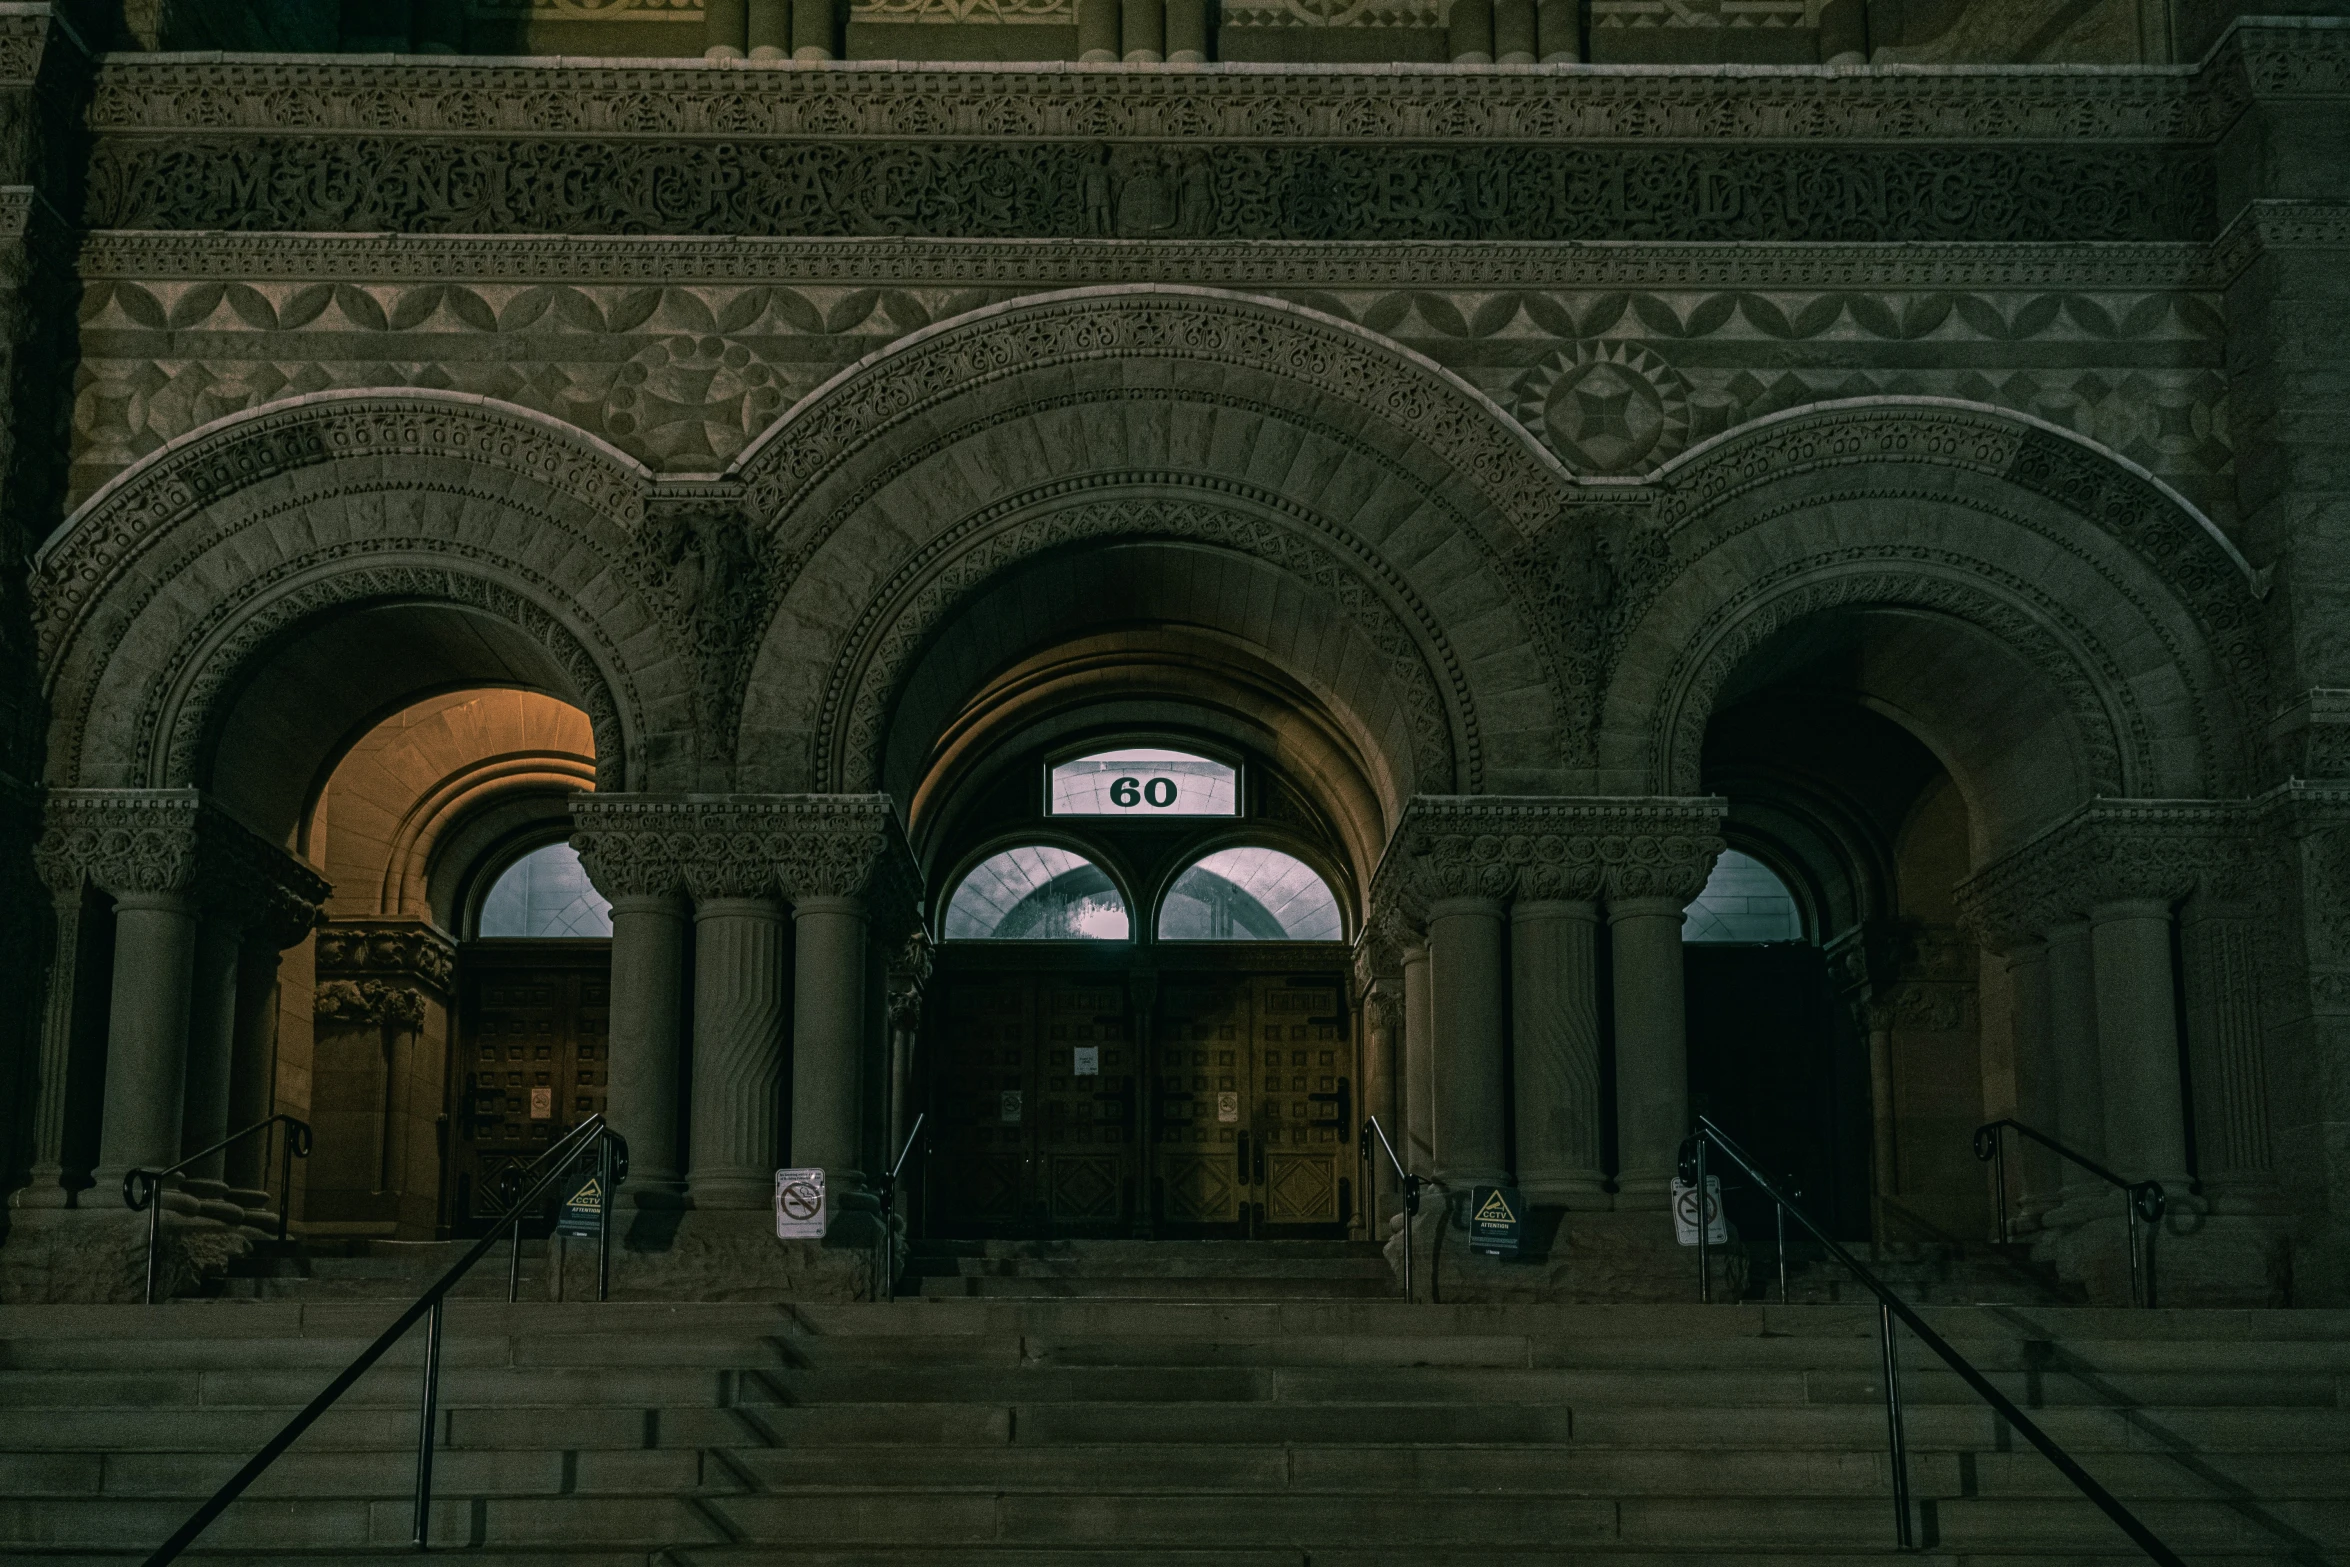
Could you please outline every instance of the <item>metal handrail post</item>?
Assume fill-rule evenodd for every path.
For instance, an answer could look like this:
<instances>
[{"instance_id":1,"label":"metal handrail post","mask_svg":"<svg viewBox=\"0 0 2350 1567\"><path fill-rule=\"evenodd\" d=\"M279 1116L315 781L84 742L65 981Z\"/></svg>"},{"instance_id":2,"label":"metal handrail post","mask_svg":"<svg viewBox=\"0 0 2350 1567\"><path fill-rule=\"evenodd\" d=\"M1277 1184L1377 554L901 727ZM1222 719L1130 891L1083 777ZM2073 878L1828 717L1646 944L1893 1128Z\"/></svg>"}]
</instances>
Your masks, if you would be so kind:
<instances>
[{"instance_id":1,"label":"metal handrail post","mask_svg":"<svg viewBox=\"0 0 2350 1567\"><path fill-rule=\"evenodd\" d=\"M155 1295L161 1202L161 1178L157 1176L146 1182L149 1221L145 1261L144 1304L152 1306L155 1302Z\"/></svg>"},{"instance_id":2,"label":"metal handrail post","mask_svg":"<svg viewBox=\"0 0 2350 1567\"><path fill-rule=\"evenodd\" d=\"M617 1196L612 1176L613 1169L612 1146L609 1137L600 1135L597 1141L598 1177L602 1192L599 1208L597 1300L601 1304L609 1301L610 1271L609 1245L613 1210Z\"/></svg>"},{"instance_id":3,"label":"metal handrail post","mask_svg":"<svg viewBox=\"0 0 2350 1567\"><path fill-rule=\"evenodd\" d=\"M288 1240L290 1228L291 1188L291 1165L294 1154L294 1139L291 1126L280 1129L278 1134L280 1143L281 1181L279 1195L280 1211L277 1237L281 1244Z\"/></svg>"},{"instance_id":4,"label":"metal handrail post","mask_svg":"<svg viewBox=\"0 0 2350 1567\"><path fill-rule=\"evenodd\" d=\"M1404 1282L1407 1301L1416 1301L1413 1284L1414 1272L1412 1222L1420 1210L1422 1178L1406 1170L1375 1115L1364 1122L1360 1142L1367 1155L1369 1139L1375 1135L1402 1183L1404 1206L1403 1240L1404 1244Z\"/></svg>"},{"instance_id":5,"label":"metal handrail post","mask_svg":"<svg viewBox=\"0 0 2350 1567\"><path fill-rule=\"evenodd\" d=\"M1776 1231L1778 1282L1780 1304L1788 1304L1788 1283L1785 1238L1785 1205L1774 1203Z\"/></svg>"},{"instance_id":6,"label":"metal handrail post","mask_svg":"<svg viewBox=\"0 0 2350 1567\"><path fill-rule=\"evenodd\" d=\"M1893 1496L1897 1519L1897 1548L1905 1552L1914 1549L1909 1476L1906 1457L1905 1430L1895 1323L1890 1306L1880 1300L1880 1334Z\"/></svg>"},{"instance_id":7,"label":"metal handrail post","mask_svg":"<svg viewBox=\"0 0 2350 1567\"><path fill-rule=\"evenodd\" d=\"M2146 1303L2141 1281L2140 1247L2136 1206L2132 1193L2126 1189L2122 1193L2124 1204L2124 1217L2132 1307L2143 1307Z\"/></svg>"},{"instance_id":8,"label":"metal handrail post","mask_svg":"<svg viewBox=\"0 0 2350 1567\"><path fill-rule=\"evenodd\" d=\"M896 1197L904 1164L919 1140L927 1114L919 1112L897 1157L882 1179L883 1253L883 1272L876 1285L876 1299L894 1299Z\"/></svg>"},{"instance_id":9,"label":"metal handrail post","mask_svg":"<svg viewBox=\"0 0 2350 1567\"><path fill-rule=\"evenodd\" d=\"M435 1298L428 1313L413 1521L413 1544L419 1551L430 1549L428 1538L437 1409L437 1388L440 1359L444 1302Z\"/></svg>"},{"instance_id":10,"label":"metal handrail post","mask_svg":"<svg viewBox=\"0 0 2350 1567\"><path fill-rule=\"evenodd\" d=\"M1993 1136L1995 1151L1994 1164L1999 1236L2002 1245L2011 1242L2010 1209L2006 1177L2004 1128L1994 1128Z\"/></svg>"}]
</instances>

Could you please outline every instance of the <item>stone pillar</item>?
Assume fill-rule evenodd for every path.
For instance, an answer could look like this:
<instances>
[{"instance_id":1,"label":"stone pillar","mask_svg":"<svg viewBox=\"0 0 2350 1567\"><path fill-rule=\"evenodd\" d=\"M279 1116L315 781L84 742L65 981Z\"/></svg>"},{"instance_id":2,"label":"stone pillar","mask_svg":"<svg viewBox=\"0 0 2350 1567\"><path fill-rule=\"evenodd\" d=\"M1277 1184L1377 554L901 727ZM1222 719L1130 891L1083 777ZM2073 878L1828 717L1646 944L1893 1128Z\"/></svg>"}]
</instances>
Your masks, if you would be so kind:
<instances>
[{"instance_id":1,"label":"stone pillar","mask_svg":"<svg viewBox=\"0 0 2350 1567\"><path fill-rule=\"evenodd\" d=\"M1435 1177L1457 1191L1477 1182L1505 1182L1505 968L1503 904L1499 898L1473 895L1444 898L1430 904L1428 916L1428 968L1434 1005L1433 1125Z\"/></svg>"},{"instance_id":2,"label":"stone pillar","mask_svg":"<svg viewBox=\"0 0 2350 1567\"><path fill-rule=\"evenodd\" d=\"M833 895L799 898L792 907L795 928L791 1161L798 1166L820 1166L826 1170L828 1195L837 1212L846 1211L865 1195L865 1175L860 1134L863 1100L862 1067L866 1036L866 906L862 898Z\"/></svg>"},{"instance_id":3,"label":"stone pillar","mask_svg":"<svg viewBox=\"0 0 2350 1567\"><path fill-rule=\"evenodd\" d=\"M12 1207L63 1210L69 1198L64 1154L72 1106L67 1095L79 1016L77 1005L85 982L81 967L89 922L109 917L102 910L90 908L78 874L63 887L52 887L51 903L54 932L40 1023L28 1184L9 1198Z\"/></svg>"},{"instance_id":4,"label":"stone pillar","mask_svg":"<svg viewBox=\"0 0 2350 1567\"><path fill-rule=\"evenodd\" d=\"M1206 0L1167 0L1165 16L1167 59L1171 64L1197 64L1206 62L1208 55L1208 11Z\"/></svg>"},{"instance_id":5,"label":"stone pillar","mask_svg":"<svg viewBox=\"0 0 2350 1567\"><path fill-rule=\"evenodd\" d=\"M2051 926L2045 939L2049 1030L2056 1091L2057 1121L2053 1136L2092 1160L2104 1160L2104 1111L2098 1040L2097 995L2088 921L2069 920ZM2059 1179L2065 1221L2077 1223L2089 1213L2075 1206L2086 1202L2102 1212L2101 1186L2068 1161L2060 1164Z\"/></svg>"},{"instance_id":6,"label":"stone pillar","mask_svg":"<svg viewBox=\"0 0 2350 1567\"><path fill-rule=\"evenodd\" d=\"M1121 25L1119 0L1076 0L1076 24L1080 63L1115 63L1119 57Z\"/></svg>"},{"instance_id":7,"label":"stone pillar","mask_svg":"<svg viewBox=\"0 0 2350 1567\"><path fill-rule=\"evenodd\" d=\"M1589 901L1544 899L1518 901L1512 915L1513 1030L1518 1184L1528 1202L1588 1210L1609 1207L1601 1163L1601 1121L1596 953L1597 905Z\"/></svg>"},{"instance_id":8,"label":"stone pillar","mask_svg":"<svg viewBox=\"0 0 2350 1567\"><path fill-rule=\"evenodd\" d=\"M712 60L741 59L746 51L748 0L704 0L704 30L705 58Z\"/></svg>"},{"instance_id":9,"label":"stone pillar","mask_svg":"<svg viewBox=\"0 0 2350 1567\"><path fill-rule=\"evenodd\" d=\"M702 1209L760 1209L772 1202L774 1172L781 1162L783 1058L786 1005L783 911L775 898L763 896L706 897L697 904L691 1143L688 1182L693 1205Z\"/></svg>"},{"instance_id":10,"label":"stone pillar","mask_svg":"<svg viewBox=\"0 0 2350 1567\"><path fill-rule=\"evenodd\" d=\"M610 1065L605 1116L629 1144L631 1166L627 1184L639 1206L673 1206L682 1192L677 1136L682 1057L686 901L673 892L625 893L612 899Z\"/></svg>"},{"instance_id":11,"label":"stone pillar","mask_svg":"<svg viewBox=\"0 0 2350 1567\"><path fill-rule=\"evenodd\" d=\"M1434 1169L1434 1010L1427 947L1418 944L1403 949L1404 999L1404 1054L1406 1065L1401 1084L1405 1099L1403 1121L1407 1133L1399 1151L1410 1173L1426 1176Z\"/></svg>"},{"instance_id":12,"label":"stone pillar","mask_svg":"<svg viewBox=\"0 0 2350 1567\"><path fill-rule=\"evenodd\" d=\"M1676 895L1610 899L1608 910L1613 946L1619 1161L1617 1207L1628 1209L1660 1209L1668 1205L1679 1146L1689 1129L1682 927L1687 900Z\"/></svg>"},{"instance_id":13,"label":"stone pillar","mask_svg":"<svg viewBox=\"0 0 2350 1567\"><path fill-rule=\"evenodd\" d=\"M2158 1179L2177 1203L2189 1198L2169 904L2156 898L2100 902L2092 912L2098 1058L2103 1081L2106 1163L2127 1180Z\"/></svg>"},{"instance_id":14,"label":"stone pillar","mask_svg":"<svg viewBox=\"0 0 2350 1567\"><path fill-rule=\"evenodd\" d=\"M1537 0L1537 23L1540 64L1579 63L1581 55L1580 0Z\"/></svg>"},{"instance_id":15,"label":"stone pillar","mask_svg":"<svg viewBox=\"0 0 2350 1567\"><path fill-rule=\"evenodd\" d=\"M792 58L801 61L825 61L835 57L833 0L792 0Z\"/></svg>"},{"instance_id":16,"label":"stone pillar","mask_svg":"<svg viewBox=\"0 0 2350 1567\"><path fill-rule=\"evenodd\" d=\"M125 892L116 899L116 936L99 1168L94 1172L95 1188L82 1197L85 1204L120 1206L123 1174L132 1166L169 1167L181 1157L188 1035L197 921L191 897L184 891Z\"/></svg>"},{"instance_id":17,"label":"stone pillar","mask_svg":"<svg viewBox=\"0 0 2350 1567\"><path fill-rule=\"evenodd\" d=\"M1166 51L1164 0L1121 0L1121 36L1122 58L1128 63L1161 63Z\"/></svg>"},{"instance_id":18,"label":"stone pillar","mask_svg":"<svg viewBox=\"0 0 2350 1567\"><path fill-rule=\"evenodd\" d=\"M1537 20L1534 0L1493 0L1494 62L1504 65L1534 64L1537 58Z\"/></svg>"},{"instance_id":19,"label":"stone pillar","mask_svg":"<svg viewBox=\"0 0 2350 1567\"><path fill-rule=\"evenodd\" d=\"M1354 1136L1363 1121L1374 1118L1398 1157L1403 1156L1405 1135L1395 1114L1400 1001L1387 987L1397 982L1375 980L1361 987L1363 1044L1360 1104L1356 1127L1347 1129ZM1381 1237L1398 1185L1387 1149L1374 1137L1370 1143L1364 1176L1362 1210L1366 1217L1367 1233Z\"/></svg>"},{"instance_id":20,"label":"stone pillar","mask_svg":"<svg viewBox=\"0 0 2350 1567\"><path fill-rule=\"evenodd\" d=\"M791 0L747 0L746 39L749 59L758 60L782 60L790 57L792 50L791 25Z\"/></svg>"},{"instance_id":21,"label":"stone pillar","mask_svg":"<svg viewBox=\"0 0 2350 1567\"><path fill-rule=\"evenodd\" d=\"M243 923L229 912L209 908L200 916L194 946L191 1007L188 1029L186 1085L180 1152L183 1158L220 1143L230 1131L230 1089L237 1008L237 982ZM201 1203L217 1203L226 1193L223 1156L217 1152L187 1171L181 1185ZM226 1222L241 1222L240 1211L210 1213Z\"/></svg>"},{"instance_id":22,"label":"stone pillar","mask_svg":"<svg viewBox=\"0 0 2350 1567\"><path fill-rule=\"evenodd\" d=\"M1494 29L1494 0L1452 0L1448 18L1448 36L1451 61L1454 65L1488 64L1493 63Z\"/></svg>"},{"instance_id":23,"label":"stone pillar","mask_svg":"<svg viewBox=\"0 0 2350 1567\"><path fill-rule=\"evenodd\" d=\"M252 1126L275 1113L275 1079L281 950L273 938L249 934L240 947L232 1033L228 1121L232 1131ZM240 1206L252 1221L272 1217L287 1194L270 1191L284 1165L271 1163L271 1154L285 1133L282 1127L269 1134L244 1140L228 1151L223 1172L230 1201Z\"/></svg>"},{"instance_id":24,"label":"stone pillar","mask_svg":"<svg viewBox=\"0 0 2350 1567\"><path fill-rule=\"evenodd\" d=\"M2049 1135L2058 1135L2060 1084L2053 1028L2048 944L2043 940L2020 944L2006 956L2014 1034L2015 1120ZM2036 1143L2010 1133L2006 1136L2012 1224L2022 1233L2035 1231L2058 1201L2063 1179L2056 1157Z\"/></svg>"}]
</instances>

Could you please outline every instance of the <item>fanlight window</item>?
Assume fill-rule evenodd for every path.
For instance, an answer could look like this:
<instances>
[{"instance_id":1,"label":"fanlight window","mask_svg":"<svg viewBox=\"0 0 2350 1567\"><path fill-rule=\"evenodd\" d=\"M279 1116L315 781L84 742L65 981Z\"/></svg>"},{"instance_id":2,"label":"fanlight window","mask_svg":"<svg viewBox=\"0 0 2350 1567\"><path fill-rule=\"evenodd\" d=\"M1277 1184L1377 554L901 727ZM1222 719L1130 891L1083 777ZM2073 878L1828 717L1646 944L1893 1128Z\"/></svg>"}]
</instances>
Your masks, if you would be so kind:
<instances>
[{"instance_id":1,"label":"fanlight window","mask_svg":"<svg viewBox=\"0 0 2350 1567\"><path fill-rule=\"evenodd\" d=\"M484 938L608 938L612 933L609 904L591 885L576 852L568 843L554 843L522 856L499 875L483 901L477 933Z\"/></svg>"},{"instance_id":2,"label":"fanlight window","mask_svg":"<svg viewBox=\"0 0 2350 1567\"><path fill-rule=\"evenodd\" d=\"M1196 862L1175 881L1161 908L1158 929L1162 941L1235 940L1337 941L1344 938L1343 923L1337 900L1321 877L1296 857L1271 848L1245 847L1217 851Z\"/></svg>"},{"instance_id":3,"label":"fanlight window","mask_svg":"<svg viewBox=\"0 0 2350 1567\"><path fill-rule=\"evenodd\" d=\"M1716 862L1705 888L1686 910L1682 936L1685 943L1758 943L1800 940L1803 934L1797 903L1783 882L1766 865L1738 851L1725 851Z\"/></svg>"},{"instance_id":4,"label":"fanlight window","mask_svg":"<svg viewBox=\"0 0 2350 1567\"><path fill-rule=\"evenodd\" d=\"M1228 764L1181 752L1154 748L1130 748L1093 754L1055 765L1051 772L1051 815L1155 818L1169 816L1233 816L1238 814L1237 771Z\"/></svg>"},{"instance_id":5,"label":"fanlight window","mask_svg":"<svg viewBox=\"0 0 2350 1567\"><path fill-rule=\"evenodd\" d=\"M1111 879L1090 861L1071 851L1044 844L1011 849L986 859L966 876L946 906L943 934L949 940L1122 941L1130 936L1127 908Z\"/></svg>"}]
</instances>

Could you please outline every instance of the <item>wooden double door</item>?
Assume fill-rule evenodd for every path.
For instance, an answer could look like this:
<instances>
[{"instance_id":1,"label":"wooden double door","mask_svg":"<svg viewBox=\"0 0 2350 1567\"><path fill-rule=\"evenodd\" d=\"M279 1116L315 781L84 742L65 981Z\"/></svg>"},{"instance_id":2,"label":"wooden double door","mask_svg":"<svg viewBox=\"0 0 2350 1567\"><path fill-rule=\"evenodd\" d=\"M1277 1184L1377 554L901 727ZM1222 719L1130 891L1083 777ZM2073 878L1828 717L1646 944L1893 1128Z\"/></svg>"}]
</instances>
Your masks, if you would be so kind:
<instances>
[{"instance_id":1,"label":"wooden double door","mask_svg":"<svg viewBox=\"0 0 2350 1567\"><path fill-rule=\"evenodd\" d=\"M460 953L458 1027L453 1064L454 1136L448 1149L452 1229L458 1235L477 1234L504 1209L506 1176L518 1173L580 1122L605 1108L609 1069L610 945L606 940L470 942Z\"/></svg>"},{"instance_id":2,"label":"wooden double door","mask_svg":"<svg viewBox=\"0 0 2350 1567\"><path fill-rule=\"evenodd\" d=\"M928 1226L936 1233L961 1236L1338 1236L1354 1217L1356 1070L1343 977L1333 974L998 971L950 975L934 1006L928 1041L932 1126Z\"/></svg>"}]
</instances>

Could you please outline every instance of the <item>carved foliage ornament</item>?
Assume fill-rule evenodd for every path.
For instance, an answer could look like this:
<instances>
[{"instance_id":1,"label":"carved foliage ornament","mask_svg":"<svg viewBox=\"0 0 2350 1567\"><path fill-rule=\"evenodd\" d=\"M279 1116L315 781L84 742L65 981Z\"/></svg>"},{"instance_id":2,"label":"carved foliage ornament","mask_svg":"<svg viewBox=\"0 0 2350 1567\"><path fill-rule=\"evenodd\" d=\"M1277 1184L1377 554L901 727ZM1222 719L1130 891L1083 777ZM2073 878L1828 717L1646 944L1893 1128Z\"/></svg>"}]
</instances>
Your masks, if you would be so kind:
<instances>
[{"instance_id":1,"label":"carved foliage ornament","mask_svg":"<svg viewBox=\"0 0 2350 1567\"><path fill-rule=\"evenodd\" d=\"M1168 224L1187 237L1291 240L1596 239L1818 242L2207 240L2216 227L2213 163L2204 149L2079 143L1987 146L1462 145L1375 147L1348 143L1215 143L1118 150L1108 191L1096 197L1104 149L1080 143L439 140L403 137L194 136L108 138L96 149L89 175L90 226L117 229L329 232L922 236L944 238L1078 237L1122 232L1127 187L1144 180L1171 186Z\"/></svg>"},{"instance_id":2,"label":"carved foliage ornament","mask_svg":"<svg viewBox=\"0 0 2350 1567\"><path fill-rule=\"evenodd\" d=\"M1962 927L1987 949L2007 953L2042 938L2057 925L2089 917L2100 904L2142 900L2175 902L2195 895L2242 907L2247 912L2274 913L2286 870L2277 856L2279 795L2248 802L2097 801L1959 883L1955 891Z\"/></svg>"},{"instance_id":3,"label":"carved foliage ornament","mask_svg":"<svg viewBox=\"0 0 2350 1567\"><path fill-rule=\"evenodd\" d=\"M44 830L34 849L35 868L52 891L69 892L87 883L113 895L185 894L204 910L239 920L250 935L290 946L315 926L331 886L303 861L257 836L191 790L60 790L48 796Z\"/></svg>"},{"instance_id":4,"label":"carved foliage ornament","mask_svg":"<svg viewBox=\"0 0 2350 1567\"><path fill-rule=\"evenodd\" d=\"M789 902L816 897L864 897L879 918L909 900L915 873L890 801L879 795L722 796L581 795L574 798L575 846L596 888L609 898L687 892L696 898L779 897Z\"/></svg>"},{"instance_id":5,"label":"carved foliage ornament","mask_svg":"<svg viewBox=\"0 0 2350 1567\"><path fill-rule=\"evenodd\" d=\"M323 977L391 976L409 979L445 996L450 990L456 958L455 943L445 934L422 920L337 921L329 922L320 929L315 946L317 972Z\"/></svg>"},{"instance_id":6,"label":"carved foliage ornament","mask_svg":"<svg viewBox=\"0 0 2350 1567\"><path fill-rule=\"evenodd\" d=\"M1570 899L1665 897L1687 900L1696 897L1724 846L1717 829L1728 802L1713 798L1552 799L1535 797L1415 797L1376 880L1375 901L1398 903L1424 918L1427 905L1451 897Z\"/></svg>"}]
</instances>

